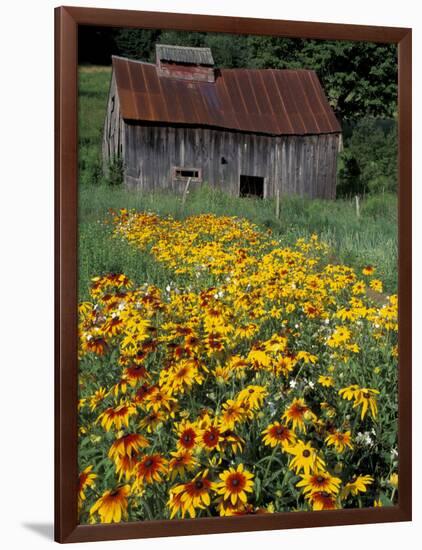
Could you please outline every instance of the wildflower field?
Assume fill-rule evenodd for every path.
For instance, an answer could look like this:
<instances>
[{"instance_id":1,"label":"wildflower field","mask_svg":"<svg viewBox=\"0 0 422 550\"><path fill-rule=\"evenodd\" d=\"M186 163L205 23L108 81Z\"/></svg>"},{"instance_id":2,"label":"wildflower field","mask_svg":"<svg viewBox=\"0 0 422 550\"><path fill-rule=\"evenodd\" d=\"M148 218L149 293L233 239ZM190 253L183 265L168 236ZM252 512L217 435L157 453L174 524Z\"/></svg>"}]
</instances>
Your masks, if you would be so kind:
<instances>
[{"instance_id":1,"label":"wildflower field","mask_svg":"<svg viewBox=\"0 0 422 550\"><path fill-rule=\"evenodd\" d=\"M80 523L110 522L366 507L395 505L397 498L397 296L385 290L376 263L351 267L337 260L332 248L315 234L288 244L279 234L242 216L201 213L177 218L145 210L122 209L110 213L97 227L111 238L115 246L130 250L143 266L143 282L122 272L103 271L91 278L89 292L80 299L79 505Z\"/></svg>"},{"instance_id":2,"label":"wildflower field","mask_svg":"<svg viewBox=\"0 0 422 550\"><path fill-rule=\"evenodd\" d=\"M111 70L104 67L83 67L79 73L79 337L79 519L81 523L110 522L382 506L397 503L397 199L393 193L364 197L358 218L353 200L324 201L284 196L276 219L274 201L230 197L206 187L192 191L183 207L179 196L133 193L104 181L101 169L101 138Z\"/></svg>"}]
</instances>

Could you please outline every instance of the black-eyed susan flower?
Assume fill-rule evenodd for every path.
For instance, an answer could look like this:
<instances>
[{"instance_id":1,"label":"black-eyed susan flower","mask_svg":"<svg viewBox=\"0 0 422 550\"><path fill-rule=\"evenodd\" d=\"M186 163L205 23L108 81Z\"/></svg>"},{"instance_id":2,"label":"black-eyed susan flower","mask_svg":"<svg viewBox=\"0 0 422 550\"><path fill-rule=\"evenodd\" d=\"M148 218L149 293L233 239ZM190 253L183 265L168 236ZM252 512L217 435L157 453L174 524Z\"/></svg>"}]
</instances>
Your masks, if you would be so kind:
<instances>
[{"instance_id":1,"label":"black-eyed susan flower","mask_svg":"<svg viewBox=\"0 0 422 550\"><path fill-rule=\"evenodd\" d=\"M332 376L326 375L320 375L318 378L318 383L322 385L324 387L330 387L334 386L334 380Z\"/></svg>"},{"instance_id":2,"label":"black-eyed susan flower","mask_svg":"<svg viewBox=\"0 0 422 550\"><path fill-rule=\"evenodd\" d=\"M120 482L124 476L126 481L129 481L133 474L134 469L138 462L139 453L132 451L130 455L118 455L114 457L115 470L116 476Z\"/></svg>"},{"instance_id":3,"label":"black-eyed susan flower","mask_svg":"<svg viewBox=\"0 0 422 550\"><path fill-rule=\"evenodd\" d=\"M361 419L363 420L368 410L370 410L371 415L374 420L377 416L378 409L377 404L377 396L380 392L377 390L369 388L360 388L355 397L355 401L353 405L354 408L361 406Z\"/></svg>"},{"instance_id":4,"label":"black-eyed susan flower","mask_svg":"<svg viewBox=\"0 0 422 550\"><path fill-rule=\"evenodd\" d=\"M195 447L198 442L199 434L199 430L197 426L187 420L183 420L178 424L176 426L177 440L177 444L178 448L182 449L191 450Z\"/></svg>"},{"instance_id":5,"label":"black-eyed susan flower","mask_svg":"<svg viewBox=\"0 0 422 550\"><path fill-rule=\"evenodd\" d=\"M123 375L125 379L131 386L135 386L139 383L149 378L148 372L143 364L134 364L129 366L124 369Z\"/></svg>"},{"instance_id":6,"label":"black-eyed susan flower","mask_svg":"<svg viewBox=\"0 0 422 550\"><path fill-rule=\"evenodd\" d=\"M345 498L350 494L354 496L361 492L363 493L367 491L367 486L373 483L374 479L371 475L359 475L352 478L350 482L346 483L342 491L342 497Z\"/></svg>"},{"instance_id":7,"label":"black-eyed susan flower","mask_svg":"<svg viewBox=\"0 0 422 550\"><path fill-rule=\"evenodd\" d=\"M145 407L147 410L151 410L156 413L160 411L167 412L171 411L172 407L172 404L178 401L169 393L167 388L154 387L148 394L145 398Z\"/></svg>"},{"instance_id":8,"label":"black-eyed susan flower","mask_svg":"<svg viewBox=\"0 0 422 550\"><path fill-rule=\"evenodd\" d=\"M332 348L338 348L343 345L349 342L351 338L351 331L347 327L343 326L338 326L327 340L327 345Z\"/></svg>"},{"instance_id":9,"label":"black-eyed susan flower","mask_svg":"<svg viewBox=\"0 0 422 550\"><path fill-rule=\"evenodd\" d=\"M232 430L224 430L221 434L221 447L225 452L229 447L234 454L242 452L246 441Z\"/></svg>"},{"instance_id":10,"label":"black-eyed susan flower","mask_svg":"<svg viewBox=\"0 0 422 550\"><path fill-rule=\"evenodd\" d=\"M110 394L115 395L113 396L118 397L120 393L121 394L125 395L127 391L128 385L128 383L125 377L123 377L118 381L110 389Z\"/></svg>"},{"instance_id":11,"label":"black-eyed susan flower","mask_svg":"<svg viewBox=\"0 0 422 550\"><path fill-rule=\"evenodd\" d=\"M372 281L371 279L370 285L371 289L377 292L382 293L383 291L383 285L381 280L377 279L373 279Z\"/></svg>"},{"instance_id":12,"label":"black-eyed susan flower","mask_svg":"<svg viewBox=\"0 0 422 550\"><path fill-rule=\"evenodd\" d=\"M362 294L364 294L366 290L366 286L364 282L362 281L358 281L353 285L352 290L353 294L357 295Z\"/></svg>"},{"instance_id":13,"label":"black-eyed susan flower","mask_svg":"<svg viewBox=\"0 0 422 550\"><path fill-rule=\"evenodd\" d=\"M271 363L272 363L272 359L270 355L264 351L260 349L252 349L249 353L247 359L255 369L266 368L270 367Z\"/></svg>"},{"instance_id":14,"label":"black-eyed susan flower","mask_svg":"<svg viewBox=\"0 0 422 550\"><path fill-rule=\"evenodd\" d=\"M228 399L222 406L222 411L220 417L220 424L222 431L235 429L236 424L244 420L246 412L243 404L239 402L232 399Z\"/></svg>"},{"instance_id":15,"label":"black-eyed susan flower","mask_svg":"<svg viewBox=\"0 0 422 550\"><path fill-rule=\"evenodd\" d=\"M221 516L230 516L253 515L259 515L264 514L271 513L275 511L273 505L269 504L267 508L256 507L249 503L245 503L238 501L236 505L232 505L231 500L224 500L223 497L219 496L216 501L216 508L220 515Z\"/></svg>"},{"instance_id":16,"label":"black-eyed susan flower","mask_svg":"<svg viewBox=\"0 0 422 550\"><path fill-rule=\"evenodd\" d=\"M201 423L201 428L199 432L199 444L207 451L220 450L220 444L222 440L222 431L219 425L218 418L210 419L207 416Z\"/></svg>"},{"instance_id":17,"label":"black-eyed susan flower","mask_svg":"<svg viewBox=\"0 0 422 550\"><path fill-rule=\"evenodd\" d=\"M97 336L91 336L84 341L82 345L82 349L88 352L94 353L100 356L105 355L108 348L108 345L105 338L99 335Z\"/></svg>"},{"instance_id":18,"label":"black-eyed susan flower","mask_svg":"<svg viewBox=\"0 0 422 550\"><path fill-rule=\"evenodd\" d=\"M143 417L139 423L140 427L147 430L148 433L152 433L159 428L162 423L166 420L166 415L161 411L156 412L152 411L144 417Z\"/></svg>"},{"instance_id":19,"label":"black-eyed susan flower","mask_svg":"<svg viewBox=\"0 0 422 550\"><path fill-rule=\"evenodd\" d=\"M236 470L233 466L218 475L221 480L216 486L218 494L222 495L224 500L229 500L234 507L238 503L247 503L247 493L252 493L254 485L252 480L254 476L249 471L245 470L243 464L239 464Z\"/></svg>"},{"instance_id":20,"label":"black-eyed susan flower","mask_svg":"<svg viewBox=\"0 0 422 550\"><path fill-rule=\"evenodd\" d=\"M353 446L351 440L351 434L350 430L345 432L334 431L325 438L325 442L329 445L334 446L337 452L342 453L346 448L353 449Z\"/></svg>"},{"instance_id":21,"label":"black-eyed susan flower","mask_svg":"<svg viewBox=\"0 0 422 550\"><path fill-rule=\"evenodd\" d=\"M93 471L93 465L89 465L79 474L78 497L80 501L84 501L86 498L85 494L85 490L89 487L95 487L95 480L98 476Z\"/></svg>"},{"instance_id":22,"label":"black-eyed susan flower","mask_svg":"<svg viewBox=\"0 0 422 550\"><path fill-rule=\"evenodd\" d=\"M305 414L309 411L309 407L305 403L304 398L295 398L289 406L284 412L281 418L286 419L288 424L292 423L293 430L305 431Z\"/></svg>"},{"instance_id":23,"label":"black-eyed susan flower","mask_svg":"<svg viewBox=\"0 0 422 550\"><path fill-rule=\"evenodd\" d=\"M146 384L142 384L137 390L135 394L135 402L136 404L140 404L144 403L146 398L149 394L151 392L154 390L154 386Z\"/></svg>"},{"instance_id":24,"label":"black-eyed susan flower","mask_svg":"<svg viewBox=\"0 0 422 550\"><path fill-rule=\"evenodd\" d=\"M314 511L329 510L334 510L339 508L339 506L334 495L326 491L318 491L320 492L308 493L307 497Z\"/></svg>"},{"instance_id":25,"label":"black-eyed susan flower","mask_svg":"<svg viewBox=\"0 0 422 550\"><path fill-rule=\"evenodd\" d=\"M241 501L237 501L235 505L232 504L230 499L226 501L223 496L219 496L216 500L216 508L220 516L233 516L237 515L237 512L245 509L245 504Z\"/></svg>"},{"instance_id":26,"label":"black-eyed susan flower","mask_svg":"<svg viewBox=\"0 0 422 550\"><path fill-rule=\"evenodd\" d=\"M230 370L230 371L235 373L236 378L242 378L245 376L245 372L248 366L248 362L243 358L241 356L235 355L228 360L227 365L227 366Z\"/></svg>"},{"instance_id":27,"label":"black-eyed susan flower","mask_svg":"<svg viewBox=\"0 0 422 550\"><path fill-rule=\"evenodd\" d=\"M202 384L203 378L202 374L199 371L195 360L190 359L188 360L183 360L167 369L162 371L160 375L160 385L170 394L177 394L186 392L195 384Z\"/></svg>"},{"instance_id":28,"label":"black-eyed susan flower","mask_svg":"<svg viewBox=\"0 0 422 550\"><path fill-rule=\"evenodd\" d=\"M82 398L78 399L78 411L79 411L85 407L87 403L87 399L85 398Z\"/></svg>"},{"instance_id":29,"label":"black-eyed susan flower","mask_svg":"<svg viewBox=\"0 0 422 550\"><path fill-rule=\"evenodd\" d=\"M133 404L129 403L121 402L119 406L113 407L109 407L102 413L98 416L97 422L99 421L104 429L109 432L112 427L118 430L121 430L123 426L128 427L129 425L129 418L137 412Z\"/></svg>"},{"instance_id":30,"label":"black-eyed susan flower","mask_svg":"<svg viewBox=\"0 0 422 550\"><path fill-rule=\"evenodd\" d=\"M245 403L253 409L257 409L261 407L268 392L265 386L249 385L237 394L237 401L241 403Z\"/></svg>"},{"instance_id":31,"label":"black-eyed susan flower","mask_svg":"<svg viewBox=\"0 0 422 550\"><path fill-rule=\"evenodd\" d=\"M215 489L217 485L208 478L208 469L203 472L200 472L190 481L172 488L171 493L173 497L168 504L173 518L174 508L176 513L180 510L183 518L187 512L191 518L196 517L196 509L204 509L209 506L211 502L210 495Z\"/></svg>"},{"instance_id":32,"label":"black-eyed susan flower","mask_svg":"<svg viewBox=\"0 0 422 550\"><path fill-rule=\"evenodd\" d=\"M94 503L90 510L90 516L99 515L101 523L117 523L126 517L128 506L128 496L130 493L130 485L124 485L114 489L105 491L101 497Z\"/></svg>"},{"instance_id":33,"label":"black-eyed susan flower","mask_svg":"<svg viewBox=\"0 0 422 550\"><path fill-rule=\"evenodd\" d=\"M105 335L110 337L115 336L121 332L123 327L123 321L118 315L114 315L106 321L102 329Z\"/></svg>"},{"instance_id":34,"label":"black-eyed susan flower","mask_svg":"<svg viewBox=\"0 0 422 550\"><path fill-rule=\"evenodd\" d=\"M186 513L184 506L184 504L181 499L182 495L181 491L175 493L175 491L180 485L170 488L169 493L169 498L167 502L167 506L170 511L170 519L172 519L180 512L183 518Z\"/></svg>"},{"instance_id":35,"label":"black-eyed susan flower","mask_svg":"<svg viewBox=\"0 0 422 550\"><path fill-rule=\"evenodd\" d=\"M294 433L287 427L279 422L275 422L271 424L262 432L263 436L263 440L264 444L269 446L273 448L279 445L283 449L289 446L294 445L296 441L296 437Z\"/></svg>"},{"instance_id":36,"label":"black-eyed susan flower","mask_svg":"<svg viewBox=\"0 0 422 550\"><path fill-rule=\"evenodd\" d=\"M248 339L252 337L257 331L258 326L254 323L249 323L247 324L239 325L235 331L235 337L241 339Z\"/></svg>"},{"instance_id":37,"label":"black-eyed susan flower","mask_svg":"<svg viewBox=\"0 0 422 550\"><path fill-rule=\"evenodd\" d=\"M399 479L398 474L397 472L393 472L390 476L388 482L389 480L389 484L395 489L399 488L398 487L398 481Z\"/></svg>"},{"instance_id":38,"label":"black-eyed susan flower","mask_svg":"<svg viewBox=\"0 0 422 550\"><path fill-rule=\"evenodd\" d=\"M223 350L226 339L220 332L214 331L207 334L205 341L205 347L207 351L207 356L211 357L216 354L217 354Z\"/></svg>"},{"instance_id":39,"label":"black-eyed susan flower","mask_svg":"<svg viewBox=\"0 0 422 550\"><path fill-rule=\"evenodd\" d=\"M265 349L268 351L276 353L285 351L287 347L287 343L288 341L286 337L280 334L273 334L270 339L265 342Z\"/></svg>"},{"instance_id":40,"label":"black-eyed susan flower","mask_svg":"<svg viewBox=\"0 0 422 550\"><path fill-rule=\"evenodd\" d=\"M162 475L167 473L167 460L160 454L156 453L151 455L145 455L139 460L134 469L135 482L135 486L146 483L149 484L156 482L162 482L163 478Z\"/></svg>"},{"instance_id":41,"label":"black-eyed susan flower","mask_svg":"<svg viewBox=\"0 0 422 550\"><path fill-rule=\"evenodd\" d=\"M225 384L231 377L233 373L228 366L224 366L218 365L214 370L214 375L217 383L220 384Z\"/></svg>"},{"instance_id":42,"label":"black-eyed susan flower","mask_svg":"<svg viewBox=\"0 0 422 550\"><path fill-rule=\"evenodd\" d=\"M347 387L343 388L338 391L339 395L344 399L349 400L354 400L358 396L360 389L360 387L356 384L354 384Z\"/></svg>"},{"instance_id":43,"label":"black-eyed susan flower","mask_svg":"<svg viewBox=\"0 0 422 550\"><path fill-rule=\"evenodd\" d=\"M171 458L169 459L168 466L168 470L170 479L173 480L178 476L183 476L197 467L198 462L192 452L184 449L179 449L181 450L174 451L170 453Z\"/></svg>"},{"instance_id":44,"label":"black-eyed susan flower","mask_svg":"<svg viewBox=\"0 0 422 550\"><path fill-rule=\"evenodd\" d=\"M333 494L337 494L341 483L341 479L333 476L323 470L316 470L310 474L301 474L301 480L295 486L303 488L303 492L305 495L309 493L311 494L324 491Z\"/></svg>"},{"instance_id":45,"label":"black-eyed susan flower","mask_svg":"<svg viewBox=\"0 0 422 550\"><path fill-rule=\"evenodd\" d=\"M299 439L294 446L286 448L287 452L293 456L289 463L289 469L293 470L298 475L302 470L306 476L312 472L324 469L325 463L323 459L318 455L316 450L312 447L311 443L305 443Z\"/></svg>"},{"instance_id":46,"label":"black-eyed susan flower","mask_svg":"<svg viewBox=\"0 0 422 550\"><path fill-rule=\"evenodd\" d=\"M368 266L364 266L362 270L362 274L368 276L373 275L375 271L375 267L371 265L366 265Z\"/></svg>"},{"instance_id":47,"label":"black-eyed susan flower","mask_svg":"<svg viewBox=\"0 0 422 550\"><path fill-rule=\"evenodd\" d=\"M130 433L121 436L116 439L111 446L108 453L109 458L113 459L124 456L130 457L139 452L143 448L148 447L150 443L147 438L140 434L136 433Z\"/></svg>"},{"instance_id":48,"label":"black-eyed susan flower","mask_svg":"<svg viewBox=\"0 0 422 550\"><path fill-rule=\"evenodd\" d=\"M273 367L275 374L280 375L280 374L288 378L289 373L293 370L296 364L296 360L291 357L286 355L287 356L282 356L277 359L274 364Z\"/></svg>"}]
</instances>

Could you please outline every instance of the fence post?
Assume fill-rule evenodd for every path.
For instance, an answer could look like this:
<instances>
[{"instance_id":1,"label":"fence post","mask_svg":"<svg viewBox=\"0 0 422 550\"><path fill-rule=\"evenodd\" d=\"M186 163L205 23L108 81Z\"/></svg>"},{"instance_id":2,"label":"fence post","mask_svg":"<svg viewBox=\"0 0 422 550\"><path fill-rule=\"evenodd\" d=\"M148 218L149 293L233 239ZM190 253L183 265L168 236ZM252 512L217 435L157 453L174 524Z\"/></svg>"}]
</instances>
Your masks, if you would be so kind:
<instances>
[{"instance_id":1,"label":"fence post","mask_svg":"<svg viewBox=\"0 0 422 550\"><path fill-rule=\"evenodd\" d=\"M278 187L276 189L276 197L275 214L277 219L279 219L280 213L280 191Z\"/></svg>"},{"instance_id":2,"label":"fence post","mask_svg":"<svg viewBox=\"0 0 422 550\"><path fill-rule=\"evenodd\" d=\"M355 196L356 212L357 218L361 217L360 216L360 211L359 196L357 195Z\"/></svg>"},{"instance_id":3,"label":"fence post","mask_svg":"<svg viewBox=\"0 0 422 550\"><path fill-rule=\"evenodd\" d=\"M186 199L186 198L188 191L191 179L190 177L189 177L185 186L182 198L182 208L183 210L185 205Z\"/></svg>"}]
</instances>

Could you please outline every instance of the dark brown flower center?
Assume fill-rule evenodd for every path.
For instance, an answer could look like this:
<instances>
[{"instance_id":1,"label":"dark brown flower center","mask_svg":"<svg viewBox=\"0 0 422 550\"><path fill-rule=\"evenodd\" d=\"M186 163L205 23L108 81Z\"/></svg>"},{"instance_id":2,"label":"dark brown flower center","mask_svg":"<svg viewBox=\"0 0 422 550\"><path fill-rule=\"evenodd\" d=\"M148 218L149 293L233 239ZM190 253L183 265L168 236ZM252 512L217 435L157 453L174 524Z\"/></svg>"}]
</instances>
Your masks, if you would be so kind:
<instances>
[{"instance_id":1,"label":"dark brown flower center","mask_svg":"<svg viewBox=\"0 0 422 550\"><path fill-rule=\"evenodd\" d=\"M276 435L280 436L284 434L285 430L284 427L280 426L276 428Z\"/></svg>"},{"instance_id":2,"label":"dark brown flower center","mask_svg":"<svg viewBox=\"0 0 422 550\"><path fill-rule=\"evenodd\" d=\"M325 480L326 479L322 476L318 476L316 479L316 481L320 484L324 482Z\"/></svg>"},{"instance_id":3,"label":"dark brown flower center","mask_svg":"<svg viewBox=\"0 0 422 550\"><path fill-rule=\"evenodd\" d=\"M199 490L203 488L204 486L204 484L202 480L199 480L195 481L195 488Z\"/></svg>"},{"instance_id":4,"label":"dark brown flower center","mask_svg":"<svg viewBox=\"0 0 422 550\"><path fill-rule=\"evenodd\" d=\"M146 460L144 464L146 468L147 467L148 468L152 466L153 462L154 461L150 458Z\"/></svg>"},{"instance_id":5,"label":"dark brown flower center","mask_svg":"<svg viewBox=\"0 0 422 550\"><path fill-rule=\"evenodd\" d=\"M319 494L324 498L329 498L330 496L330 494L328 492L324 491L323 491Z\"/></svg>"},{"instance_id":6,"label":"dark brown flower center","mask_svg":"<svg viewBox=\"0 0 422 550\"><path fill-rule=\"evenodd\" d=\"M231 481L231 485L235 487L237 487L238 486L240 482L238 478L233 478Z\"/></svg>"},{"instance_id":7,"label":"dark brown flower center","mask_svg":"<svg viewBox=\"0 0 422 550\"><path fill-rule=\"evenodd\" d=\"M312 453L308 450L306 448L303 452L303 457L308 458L311 454Z\"/></svg>"}]
</instances>

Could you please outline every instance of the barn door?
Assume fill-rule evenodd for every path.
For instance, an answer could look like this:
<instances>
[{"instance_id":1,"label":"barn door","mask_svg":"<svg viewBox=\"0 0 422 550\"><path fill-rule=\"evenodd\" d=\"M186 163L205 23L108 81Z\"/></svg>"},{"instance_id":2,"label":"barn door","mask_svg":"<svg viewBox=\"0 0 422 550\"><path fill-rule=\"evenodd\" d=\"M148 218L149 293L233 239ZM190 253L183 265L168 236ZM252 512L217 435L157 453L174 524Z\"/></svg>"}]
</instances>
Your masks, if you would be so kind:
<instances>
[{"instance_id":1,"label":"barn door","mask_svg":"<svg viewBox=\"0 0 422 550\"><path fill-rule=\"evenodd\" d=\"M240 175L240 184L239 193L240 197L253 197L264 198L264 177L253 176L245 175Z\"/></svg>"}]
</instances>

